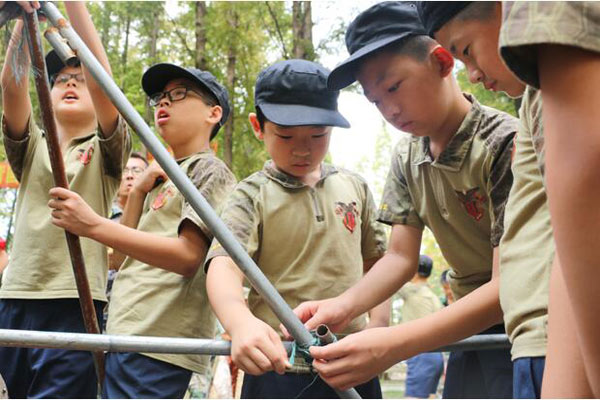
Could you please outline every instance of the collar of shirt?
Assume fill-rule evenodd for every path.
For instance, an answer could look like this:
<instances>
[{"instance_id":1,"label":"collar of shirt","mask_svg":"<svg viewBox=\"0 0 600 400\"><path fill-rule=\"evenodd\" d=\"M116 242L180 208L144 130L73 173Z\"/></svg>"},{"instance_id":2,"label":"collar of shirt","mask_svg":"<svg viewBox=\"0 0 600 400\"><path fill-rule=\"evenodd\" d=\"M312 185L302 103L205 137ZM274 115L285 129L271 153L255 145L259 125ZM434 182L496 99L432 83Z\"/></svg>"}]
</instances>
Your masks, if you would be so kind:
<instances>
[{"instance_id":1,"label":"collar of shirt","mask_svg":"<svg viewBox=\"0 0 600 400\"><path fill-rule=\"evenodd\" d=\"M437 160L433 160L429 148L430 138L426 137L415 138L414 140L417 146L413 163L417 165L428 163L438 168L456 172L459 171L469 151L471 144L480 124L483 112L481 106L474 96L465 93L464 96L473 104L465 117L459 128L446 147L439 156Z\"/></svg>"},{"instance_id":2,"label":"collar of shirt","mask_svg":"<svg viewBox=\"0 0 600 400\"><path fill-rule=\"evenodd\" d=\"M291 189L296 189L308 186L297 178L286 173L278 169L272 160L267 160L264 165L263 170L267 177L283 186L283 187ZM321 166L321 177L317 184L317 185L324 181L328 177L338 172L336 168L330 164L322 163Z\"/></svg>"}]
</instances>

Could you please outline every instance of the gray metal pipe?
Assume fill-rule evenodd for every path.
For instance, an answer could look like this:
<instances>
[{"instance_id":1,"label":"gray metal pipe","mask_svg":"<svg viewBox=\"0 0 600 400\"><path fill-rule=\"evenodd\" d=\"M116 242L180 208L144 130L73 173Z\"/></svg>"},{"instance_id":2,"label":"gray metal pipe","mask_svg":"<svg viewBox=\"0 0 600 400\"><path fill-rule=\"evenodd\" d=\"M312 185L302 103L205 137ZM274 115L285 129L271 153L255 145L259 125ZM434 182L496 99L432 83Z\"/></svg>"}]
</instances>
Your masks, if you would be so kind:
<instances>
[{"instance_id":1,"label":"gray metal pipe","mask_svg":"<svg viewBox=\"0 0 600 400\"><path fill-rule=\"evenodd\" d=\"M58 55L65 65L71 66L75 66L77 60L77 56L69 46L63 37L59 33L56 27L51 26L44 32L44 36L55 50Z\"/></svg>"},{"instance_id":2,"label":"gray metal pipe","mask_svg":"<svg viewBox=\"0 0 600 400\"><path fill-rule=\"evenodd\" d=\"M231 347L231 342L222 340L197 339L183 338L92 334L0 329L0 347L57 348L86 351L129 352L185 354L220 355L230 355ZM509 348L510 344L505 334L494 334L492 335L476 335L433 351L438 352L445 351L488 350ZM289 355L293 347L293 342L282 342Z\"/></svg>"},{"instance_id":3,"label":"gray metal pipe","mask_svg":"<svg viewBox=\"0 0 600 400\"><path fill-rule=\"evenodd\" d=\"M70 46L77 54L81 62L89 71L128 123L134 130L178 189L190 204L257 291L270 307L300 346L307 347L312 343L312 336L284 300L246 252L190 180L182 171L145 122L94 56L54 5L49 2L43 2L40 7L51 23L59 29L60 33L68 42ZM355 389L337 393L343 398L360 398Z\"/></svg>"}]
</instances>

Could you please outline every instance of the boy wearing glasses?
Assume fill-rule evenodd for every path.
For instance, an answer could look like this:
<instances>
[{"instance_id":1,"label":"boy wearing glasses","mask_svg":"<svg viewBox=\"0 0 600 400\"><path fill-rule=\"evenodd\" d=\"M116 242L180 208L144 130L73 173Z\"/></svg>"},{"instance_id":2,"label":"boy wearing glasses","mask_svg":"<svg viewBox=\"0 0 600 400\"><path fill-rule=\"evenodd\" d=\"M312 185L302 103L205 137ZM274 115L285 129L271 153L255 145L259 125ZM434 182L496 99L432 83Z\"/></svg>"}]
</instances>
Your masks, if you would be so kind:
<instances>
[{"instance_id":1,"label":"boy wearing glasses","mask_svg":"<svg viewBox=\"0 0 600 400\"><path fill-rule=\"evenodd\" d=\"M29 59L22 36L23 22L18 20L7 52L1 78L4 115L2 120L3 140L9 162L20 183L18 198L14 240L9 264L3 275L0 293L0 329L85 332L64 232L52 225L50 213L46 206L49 190L54 186L44 132L36 125L29 95ZM46 57L47 69L52 82L51 97L67 178L71 188L85 198L96 213L107 216L119 185L122 169L129 155L130 143L125 122L86 69L80 66L65 66L53 50ZM10 398L96 398L97 386L91 353L58 349L0 348L0 372L6 381ZM83 239L81 243L92 296L100 324L102 307L106 301L107 249L99 243ZM65 5L72 24L107 71L111 72L108 60L84 4L80 2L70 2ZM16 63L22 68L12 69Z\"/></svg>"},{"instance_id":2,"label":"boy wearing glasses","mask_svg":"<svg viewBox=\"0 0 600 400\"><path fill-rule=\"evenodd\" d=\"M205 274L198 268L203 264L212 234L158 165L153 162L134 182L119 224L98 215L75 193L58 187L51 190L53 223L81 236L90 238L114 249L114 261L121 266L113 286L107 328L107 334L214 338L215 321L206 296ZM176 160L201 193L215 209L221 204L236 182L233 174L211 151L209 143L227 119L230 111L227 90L208 72L164 63L155 65L143 74L142 86L154 108L156 129L172 149ZM183 398L193 372L204 373L208 372L208 357L199 355L165 354L109 353L106 359L106 378L103 389L105 398Z\"/></svg>"}]
</instances>

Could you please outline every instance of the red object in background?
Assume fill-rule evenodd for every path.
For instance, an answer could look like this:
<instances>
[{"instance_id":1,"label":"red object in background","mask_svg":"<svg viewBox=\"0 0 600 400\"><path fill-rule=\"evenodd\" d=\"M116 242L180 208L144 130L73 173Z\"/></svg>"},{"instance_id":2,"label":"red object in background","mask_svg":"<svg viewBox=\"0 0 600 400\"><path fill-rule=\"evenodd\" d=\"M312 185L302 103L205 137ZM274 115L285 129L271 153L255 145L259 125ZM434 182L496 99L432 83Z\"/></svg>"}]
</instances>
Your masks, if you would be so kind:
<instances>
[{"instance_id":1,"label":"red object in background","mask_svg":"<svg viewBox=\"0 0 600 400\"><path fill-rule=\"evenodd\" d=\"M2 238L0 238L0 250L6 250L6 241Z\"/></svg>"},{"instance_id":2,"label":"red object in background","mask_svg":"<svg viewBox=\"0 0 600 400\"><path fill-rule=\"evenodd\" d=\"M0 162L0 188L11 188L13 189L18 188L19 184L12 171L10 167L8 162L4 161L5 162Z\"/></svg>"}]
</instances>

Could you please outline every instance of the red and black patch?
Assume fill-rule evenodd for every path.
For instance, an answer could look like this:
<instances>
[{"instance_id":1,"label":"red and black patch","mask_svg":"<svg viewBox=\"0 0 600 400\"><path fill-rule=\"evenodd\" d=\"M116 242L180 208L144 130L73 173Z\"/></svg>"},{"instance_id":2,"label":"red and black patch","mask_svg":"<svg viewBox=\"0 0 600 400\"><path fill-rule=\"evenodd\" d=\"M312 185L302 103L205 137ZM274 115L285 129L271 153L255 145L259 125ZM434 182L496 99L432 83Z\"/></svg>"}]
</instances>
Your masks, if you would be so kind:
<instances>
[{"instance_id":1,"label":"red and black patch","mask_svg":"<svg viewBox=\"0 0 600 400\"><path fill-rule=\"evenodd\" d=\"M94 152L94 145L90 144L88 148L84 150L85 149L79 149L79 161L84 165L88 165L91 160L93 156Z\"/></svg>"},{"instance_id":2,"label":"red and black patch","mask_svg":"<svg viewBox=\"0 0 600 400\"><path fill-rule=\"evenodd\" d=\"M169 197L172 197L174 193L173 194L173 189L170 187L166 187L161 190L153 202L151 206L151 208L155 211L163 207L167 202Z\"/></svg>"},{"instance_id":3,"label":"red and black patch","mask_svg":"<svg viewBox=\"0 0 600 400\"><path fill-rule=\"evenodd\" d=\"M485 195L481 194L478 187L461 192L455 191L459 200L463 205L468 214L477 221L481 220L484 214L484 209L483 205L487 200Z\"/></svg>"},{"instance_id":4,"label":"red and black patch","mask_svg":"<svg viewBox=\"0 0 600 400\"><path fill-rule=\"evenodd\" d=\"M356 218L358 215L358 211L356 207L356 202L352 202L348 204L341 202L335 202L336 206L335 213L342 216L342 221L344 225L352 234L356 226Z\"/></svg>"}]
</instances>

